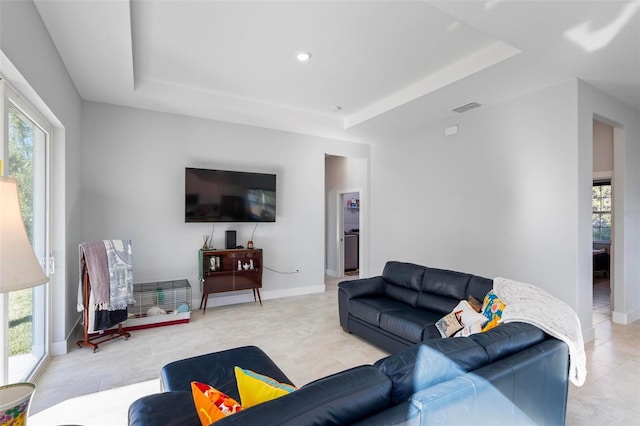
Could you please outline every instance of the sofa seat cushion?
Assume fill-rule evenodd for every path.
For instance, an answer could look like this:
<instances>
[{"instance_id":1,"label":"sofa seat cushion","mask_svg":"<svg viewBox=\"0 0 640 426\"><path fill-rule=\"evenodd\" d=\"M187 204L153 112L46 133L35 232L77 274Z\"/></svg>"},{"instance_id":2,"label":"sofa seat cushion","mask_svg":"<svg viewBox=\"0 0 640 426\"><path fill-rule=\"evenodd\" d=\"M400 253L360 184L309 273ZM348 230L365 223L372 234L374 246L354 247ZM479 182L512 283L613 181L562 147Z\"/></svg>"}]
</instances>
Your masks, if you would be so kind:
<instances>
[{"instance_id":1,"label":"sofa seat cushion","mask_svg":"<svg viewBox=\"0 0 640 426\"><path fill-rule=\"evenodd\" d=\"M350 314L355 317L363 321L376 326L380 326L380 317L381 313L389 311L410 309L410 307L404 303L384 297L378 298L362 298L352 299L350 303Z\"/></svg>"},{"instance_id":2,"label":"sofa seat cushion","mask_svg":"<svg viewBox=\"0 0 640 426\"><path fill-rule=\"evenodd\" d=\"M440 319L440 315L435 313L419 309L411 308L408 307L402 310L387 311L380 314L380 328L409 341L416 343L422 341L424 328L432 325Z\"/></svg>"},{"instance_id":3,"label":"sofa seat cushion","mask_svg":"<svg viewBox=\"0 0 640 426\"><path fill-rule=\"evenodd\" d=\"M425 341L432 339L438 339L442 338L437 328L434 322L434 324L426 326L423 331L423 335L422 340Z\"/></svg>"}]
</instances>

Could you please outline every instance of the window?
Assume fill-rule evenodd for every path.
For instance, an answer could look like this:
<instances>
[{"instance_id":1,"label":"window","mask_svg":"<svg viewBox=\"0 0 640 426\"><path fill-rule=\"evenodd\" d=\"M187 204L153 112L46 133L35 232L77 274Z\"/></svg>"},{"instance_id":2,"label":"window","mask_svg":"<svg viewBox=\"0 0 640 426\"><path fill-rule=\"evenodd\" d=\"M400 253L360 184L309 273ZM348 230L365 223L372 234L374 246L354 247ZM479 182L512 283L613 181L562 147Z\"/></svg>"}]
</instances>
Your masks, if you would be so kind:
<instances>
[{"instance_id":1,"label":"window","mask_svg":"<svg viewBox=\"0 0 640 426\"><path fill-rule=\"evenodd\" d=\"M592 203L592 215L593 237L593 241L604 242L610 242L611 238L612 210L612 200L611 181L607 181L603 182L593 182Z\"/></svg>"}]
</instances>

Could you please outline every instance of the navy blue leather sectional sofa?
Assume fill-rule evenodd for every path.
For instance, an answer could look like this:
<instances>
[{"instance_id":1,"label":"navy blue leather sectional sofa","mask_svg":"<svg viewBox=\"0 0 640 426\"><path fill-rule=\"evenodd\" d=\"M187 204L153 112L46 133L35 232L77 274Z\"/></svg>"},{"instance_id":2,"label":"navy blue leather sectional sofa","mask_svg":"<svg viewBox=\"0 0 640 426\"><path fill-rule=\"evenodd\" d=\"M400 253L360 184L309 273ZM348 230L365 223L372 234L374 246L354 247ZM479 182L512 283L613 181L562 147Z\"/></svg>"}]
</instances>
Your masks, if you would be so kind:
<instances>
[{"instance_id":1,"label":"navy blue leather sectional sofa","mask_svg":"<svg viewBox=\"0 0 640 426\"><path fill-rule=\"evenodd\" d=\"M567 345L534 326L523 323L504 324L486 332L465 337L442 339L433 326L434 322L452 309L451 301L466 298L469 293L482 300L491 280L450 271L435 270L405 263L389 262L381 277L340 283L340 324L346 329L388 349L392 354L371 365L362 365L314 381L285 396L241 411L217 422L216 425L369 425L420 424L479 425L564 424L568 392L569 353ZM258 347L248 346L177 361L164 366L161 373L162 393L146 396L134 402L129 408L129 425L200 425L190 391L190 381L204 382L239 400L233 369L236 365L294 385L270 358ZM382 320L388 321L387 330L379 325ZM378 325L367 322L377 318Z\"/></svg>"},{"instance_id":2,"label":"navy blue leather sectional sofa","mask_svg":"<svg viewBox=\"0 0 640 426\"><path fill-rule=\"evenodd\" d=\"M494 284L491 279L454 271L431 268L410 263L391 261L386 263L382 275L370 278L346 281L339 283L339 320L343 330L357 335L391 353L395 353L415 343L441 336L434 324L445 315L451 312L461 300L467 300L471 294L481 303Z\"/></svg>"}]
</instances>

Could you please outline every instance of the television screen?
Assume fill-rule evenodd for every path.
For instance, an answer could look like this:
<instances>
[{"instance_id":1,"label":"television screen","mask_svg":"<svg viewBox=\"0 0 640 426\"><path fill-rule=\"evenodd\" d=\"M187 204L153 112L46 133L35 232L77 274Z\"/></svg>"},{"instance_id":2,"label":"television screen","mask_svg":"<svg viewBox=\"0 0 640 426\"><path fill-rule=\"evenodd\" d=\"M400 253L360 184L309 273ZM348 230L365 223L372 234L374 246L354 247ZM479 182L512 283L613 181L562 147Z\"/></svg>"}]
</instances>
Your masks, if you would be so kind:
<instances>
[{"instance_id":1,"label":"television screen","mask_svg":"<svg viewBox=\"0 0 640 426\"><path fill-rule=\"evenodd\" d=\"M185 222L276 222L276 175L233 171L185 168Z\"/></svg>"}]
</instances>

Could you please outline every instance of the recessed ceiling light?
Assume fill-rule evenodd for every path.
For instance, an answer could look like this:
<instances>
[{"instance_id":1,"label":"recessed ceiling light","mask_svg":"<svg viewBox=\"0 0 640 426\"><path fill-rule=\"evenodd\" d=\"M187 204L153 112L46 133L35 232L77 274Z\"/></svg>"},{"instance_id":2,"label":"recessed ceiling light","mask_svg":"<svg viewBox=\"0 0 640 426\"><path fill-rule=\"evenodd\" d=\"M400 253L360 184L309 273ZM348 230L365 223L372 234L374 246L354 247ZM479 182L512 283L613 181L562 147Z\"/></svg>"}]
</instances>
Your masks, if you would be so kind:
<instances>
[{"instance_id":1,"label":"recessed ceiling light","mask_svg":"<svg viewBox=\"0 0 640 426\"><path fill-rule=\"evenodd\" d=\"M312 55L311 54L311 53L304 51L298 51L300 52L296 52L296 57L298 61L302 62L306 62L310 60Z\"/></svg>"}]
</instances>

